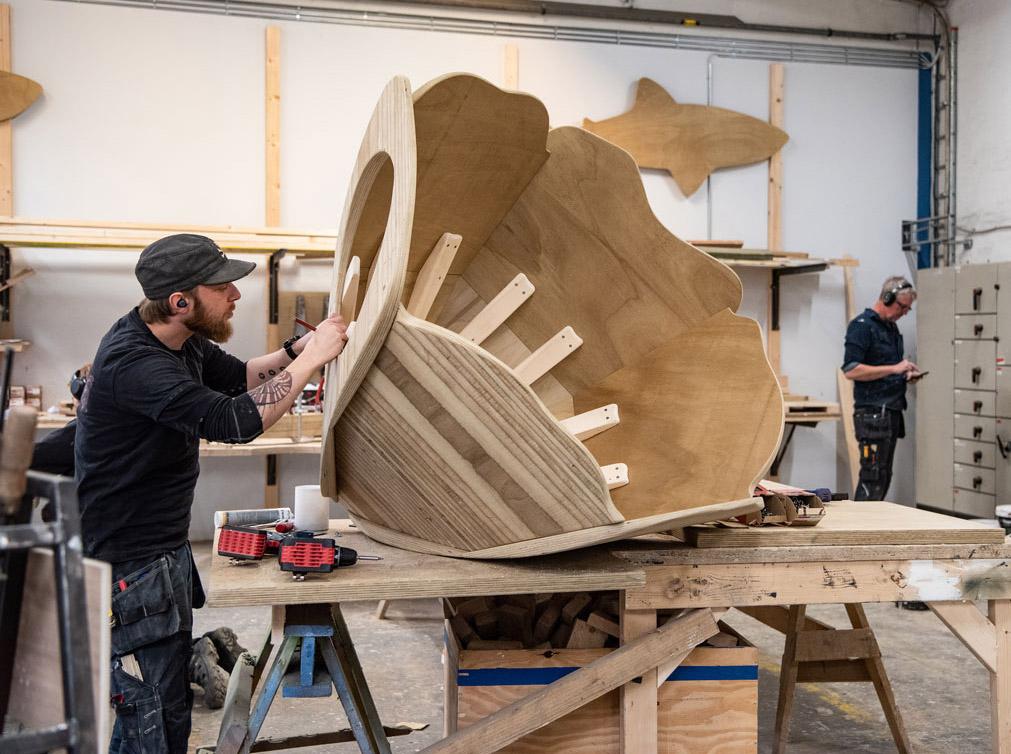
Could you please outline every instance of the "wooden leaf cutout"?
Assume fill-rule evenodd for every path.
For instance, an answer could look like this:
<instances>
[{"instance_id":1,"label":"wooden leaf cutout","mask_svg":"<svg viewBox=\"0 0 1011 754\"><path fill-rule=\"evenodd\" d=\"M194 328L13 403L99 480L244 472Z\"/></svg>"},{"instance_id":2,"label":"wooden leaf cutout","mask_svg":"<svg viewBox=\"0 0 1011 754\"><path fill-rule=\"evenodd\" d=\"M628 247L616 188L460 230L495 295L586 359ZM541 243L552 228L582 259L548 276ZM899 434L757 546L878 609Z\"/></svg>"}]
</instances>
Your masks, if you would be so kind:
<instances>
[{"instance_id":1,"label":"wooden leaf cutout","mask_svg":"<svg viewBox=\"0 0 1011 754\"><path fill-rule=\"evenodd\" d=\"M597 122L584 118L583 127L628 151L640 167L664 169L670 172L686 197L691 195L714 170L724 167L752 164L768 159L786 143L788 137L785 132L759 119L726 109L701 105L679 104L657 83L647 78L639 79L635 103L630 111L618 116Z\"/></svg>"}]
</instances>

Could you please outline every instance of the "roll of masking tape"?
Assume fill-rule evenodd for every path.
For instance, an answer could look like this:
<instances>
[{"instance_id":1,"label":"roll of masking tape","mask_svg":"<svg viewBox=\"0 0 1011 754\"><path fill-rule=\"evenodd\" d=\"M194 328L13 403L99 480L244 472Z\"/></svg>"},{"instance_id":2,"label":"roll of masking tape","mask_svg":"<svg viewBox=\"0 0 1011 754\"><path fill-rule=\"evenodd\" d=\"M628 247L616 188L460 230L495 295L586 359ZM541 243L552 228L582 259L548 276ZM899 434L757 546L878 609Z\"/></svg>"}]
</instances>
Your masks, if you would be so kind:
<instances>
[{"instance_id":1,"label":"roll of masking tape","mask_svg":"<svg viewBox=\"0 0 1011 754\"><path fill-rule=\"evenodd\" d=\"M299 485L295 487L294 506L294 525L297 530L302 530L318 532L327 530L329 525L329 499L321 495L320 485Z\"/></svg>"}]
</instances>

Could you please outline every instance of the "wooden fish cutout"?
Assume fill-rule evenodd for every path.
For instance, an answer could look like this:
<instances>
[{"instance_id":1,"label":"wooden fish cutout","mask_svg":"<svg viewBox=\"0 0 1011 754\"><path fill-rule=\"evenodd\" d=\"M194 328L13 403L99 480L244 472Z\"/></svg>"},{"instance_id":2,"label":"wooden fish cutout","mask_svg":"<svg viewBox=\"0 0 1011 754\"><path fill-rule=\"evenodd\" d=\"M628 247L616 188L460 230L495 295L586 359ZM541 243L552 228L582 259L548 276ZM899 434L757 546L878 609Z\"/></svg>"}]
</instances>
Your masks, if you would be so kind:
<instances>
[{"instance_id":1,"label":"wooden fish cutout","mask_svg":"<svg viewBox=\"0 0 1011 754\"><path fill-rule=\"evenodd\" d=\"M8 72L0 71L0 121L11 119L18 115L29 107L41 94L43 90L40 84L28 78Z\"/></svg>"},{"instance_id":2,"label":"wooden fish cutout","mask_svg":"<svg viewBox=\"0 0 1011 754\"><path fill-rule=\"evenodd\" d=\"M686 197L694 193L708 176L718 168L751 164L768 159L786 143L788 136L785 132L759 119L726 109L711 106L678 104L660 85L648 78L641 78L638 83L635 102L631 110L621 115L597 122L584 118L583 128L602 137L628 151L640 167L665 169L672 175Z\"/></svg>"}]
</instances>

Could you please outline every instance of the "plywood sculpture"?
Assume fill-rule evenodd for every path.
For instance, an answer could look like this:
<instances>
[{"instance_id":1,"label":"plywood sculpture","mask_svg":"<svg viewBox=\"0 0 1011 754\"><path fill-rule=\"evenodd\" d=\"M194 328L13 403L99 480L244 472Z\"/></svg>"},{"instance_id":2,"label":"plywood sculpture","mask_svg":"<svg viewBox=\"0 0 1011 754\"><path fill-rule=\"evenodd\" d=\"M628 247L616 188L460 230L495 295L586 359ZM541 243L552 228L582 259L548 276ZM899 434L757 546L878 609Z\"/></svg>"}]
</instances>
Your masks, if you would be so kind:
<instances>
[{"instance_id":1,"label":"plywood sculpture","mask_svg":"<svg viewBox=\"0 0 1011 754\"><path fill-rule=\"evenodd\" d=\"M393 79L380 97L355 165L338 239L332 300L352 323L345 353L327 369L321 485L325 494L342 501L363 531L375 539L408 549L465 557L518 557L553 552L758 510L750 492L780 441L783 401L756 322L735 315L741 299L741 283L729 268L670 234L651 213L635 165L624 151L577 127L549 130L546 110L534 97L503 91L473 76L453 75L431 82L412 95L407 79Z\"/></svg>"},{"instance_id":2,"label":"plywood sculpture","mask_svg":"<svg viewBox=\"0 0 1011 754\"><path fill-rule=\"evenodd\" d=\"M638 83L635 102L631 110L619 116L596 122L584 118L583 127L628 151L640 167L664 169L670 173L686 197L694 193L708 176L718 168L751 164L768 159L786 143L788 137L785 132L759 119L726 109L708 106L679 104L660 85L648 78L641 78Z\"/></svg>"}]
</instances>

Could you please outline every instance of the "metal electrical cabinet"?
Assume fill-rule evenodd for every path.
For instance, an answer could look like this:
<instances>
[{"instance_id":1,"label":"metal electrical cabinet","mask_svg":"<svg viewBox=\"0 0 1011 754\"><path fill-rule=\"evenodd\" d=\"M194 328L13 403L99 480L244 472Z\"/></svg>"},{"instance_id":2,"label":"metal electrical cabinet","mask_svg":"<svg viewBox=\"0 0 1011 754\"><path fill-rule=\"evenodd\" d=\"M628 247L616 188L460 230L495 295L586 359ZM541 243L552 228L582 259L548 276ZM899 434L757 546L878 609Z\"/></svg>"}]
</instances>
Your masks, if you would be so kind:
<instances>
[{"instance_id":1,"label":"metal electrical cabinet","mask_svg":"<svg viewBox=\"0 0 1011 754\"><path fill-rule=\"evenodd\" d=\"M1011 502L1011 262L919 271L917 311L918 367L931 373L916 385L917 423L916 438L917 446L916 483L917 504L968 516L993 518L995 505Z\"/></svg>"}]
</instances>

